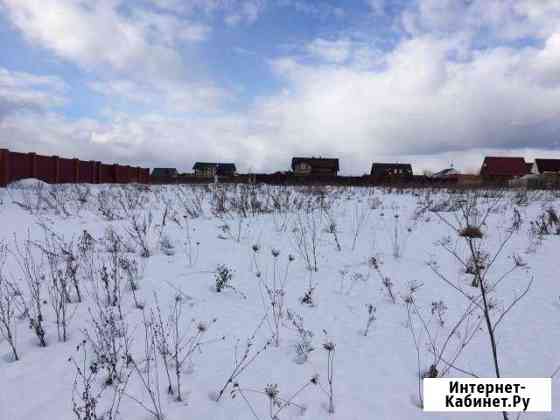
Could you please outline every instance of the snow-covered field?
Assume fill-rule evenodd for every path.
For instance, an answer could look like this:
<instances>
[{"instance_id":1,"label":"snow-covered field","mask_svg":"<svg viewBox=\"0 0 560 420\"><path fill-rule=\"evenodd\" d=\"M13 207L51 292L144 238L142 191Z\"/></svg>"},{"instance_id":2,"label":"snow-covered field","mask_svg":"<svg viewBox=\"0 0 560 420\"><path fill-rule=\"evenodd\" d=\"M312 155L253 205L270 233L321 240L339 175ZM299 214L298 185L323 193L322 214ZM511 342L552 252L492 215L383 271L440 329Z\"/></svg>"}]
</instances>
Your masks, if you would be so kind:
<instances>
[{"instance_id":1,"label":"snow-covered field","mask_svg":"<svg viewBox=\"0 0 560 420\"><path fill-rule=\"evenodd\" d=\"M27 181L0 190L0 237L4 258L0 288L0 330L7 336L2 317L8 320L19 361L6 337L0 338L0 420L49 420L86 419L84 395L91 396L88 407L103 419L143 420L162 416L167 420L196 419L389 419L500 419L501 413L425 413L420 408L419 375L494 377L495 370L478 287L472 285L477 273L482 273L495 330L502 377L551 377L560 364L559 224L555 216L560 196L552 192L469 192L461 194L358 188L308 188L253 186L50 186ZM560 418L560 373L553 378L552 413L525 413L519 418L550 420ZM182 401L177 401L177 369L180 373ZM474 245L479 264L474 264L468 242ZM56 316L66 314L66 332ZM176 331L181 341L177 352L173 345ZM475 228L474 233L461 231L467 225ZM40 346L41 327L46 345Z\"/></svg>"}]
</instances>

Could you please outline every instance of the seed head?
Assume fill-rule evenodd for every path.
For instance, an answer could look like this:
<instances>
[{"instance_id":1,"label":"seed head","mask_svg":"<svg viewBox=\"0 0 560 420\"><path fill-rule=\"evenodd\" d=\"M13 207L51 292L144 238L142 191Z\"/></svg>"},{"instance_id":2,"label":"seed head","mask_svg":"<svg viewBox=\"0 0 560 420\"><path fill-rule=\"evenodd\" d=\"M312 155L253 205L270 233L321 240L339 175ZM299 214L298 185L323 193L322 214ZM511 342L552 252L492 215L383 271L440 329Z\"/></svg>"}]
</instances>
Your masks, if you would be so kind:
<instances>
[{"instance_id":1,"label":"seed head","mask_svg":"<svg viewBox=\"0 0 560 420\"><path fill-rule=\"evenodd\" d=\"M335 346L334 342L330 341L328 341L323 344L323 348L328 351L331 352L335 350Z\"/></svg>"},{"instance_id":2,"label":"seed head","mask_svg":"<svg viewBox=\"0 0 560 420\"><path fill-rule=\"evenodd\" d=\"M483 236L483 234L479 227L473 226L468 226L466 227L460 231L459 236L464 237L472 239L481 239Z\"/></svg>"},{"instance_id":3,"label":"seed head","mask_svg":"<svg viewBox=\"0 0 560 420\"><path fill-rule=\"evenodd\" d=\"M265 393L271 400L275 400L277 399L279 395L279 391L278 386L277 384L267 384L267 386L265 388Z\"/></svg>"}]
</instances>

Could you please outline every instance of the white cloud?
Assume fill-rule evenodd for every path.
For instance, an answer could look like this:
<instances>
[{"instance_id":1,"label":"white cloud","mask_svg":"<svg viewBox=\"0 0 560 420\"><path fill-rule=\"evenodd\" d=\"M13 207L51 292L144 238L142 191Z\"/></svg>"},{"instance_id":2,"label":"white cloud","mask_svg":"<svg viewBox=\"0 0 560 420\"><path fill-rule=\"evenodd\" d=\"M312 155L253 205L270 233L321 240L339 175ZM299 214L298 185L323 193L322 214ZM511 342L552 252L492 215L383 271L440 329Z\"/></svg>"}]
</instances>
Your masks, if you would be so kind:
<instances>
[{"instance_id":1,"label":"white cloud","mask_svg":"<svg viewBox=\"0 0 560 420\"><path fill-rule=\"evenodd\" d=\"M539 50L535 55L530 65L531 69L536 73L542 82L556 84L560 83L560 30L559 32L553 33L546 41L543 49Z\"/></svg>"},{"instance_id":2,"label":"white cloud","mask_svg":"<svg viewBox=\"0 0 560 420\"><path fill-rule=\"evenodd\" d=\"M105 74L89 87L109 99L103 120L70 120L52 111L38 118L31 113L7 113L0 122L0 137L7 140L7 146L26 150L141 163L152 166L171 165L187 171L194 160L232 160L243 170L287 170L292 154L319 154L339 157L345 173L360 174L368 170L372 160L409 160L423 168L439 169L453 162L458 168L477 169L483 154L512 153L532 158L541 154L559 157L560 123L560 29L554 19L560 11L560 3L547 1L473 0L469 6L455 1L419 0L398 19L409 31L390 51L379 50L366 40L326 35L299 45L291 56L276 57L269 62L282 87L275 93L255 99L245 110L233 112L224 107L231 94L211 81L176 79L168 76L184 70L176 44L204 39L209 33L205 26L182 28L176 16L137 12L125 17L116 11L116 2L102 0L89 7L78 0L44 0L60 14L40 13L32 0L7 0L13 21L29 39L87 67L111 66L117 74ZM0 72L0 100L11 97L31 108L49 109L64 100L64 85L59 79ZM234 8L244 2L157 0L160 6L204 9L208 13L223 12L219 20L241 13L237 24L257 19L261 10ZM138 66L158 77L134 77ZM482 36L494 39L482 48L475 47ZM529 35L533 42L511 44L510 40L522 40ZM300 7L297 1L283 0L286 6ZM17 109L13 100L5 106Z\"/></svg>"},{"instance_id":3,"label":"white cloud","mask_svg":"<svg viewBox=\"0 0 560 420\"><path fill-rule=\"evenodd\" d=\"M484 36L504 40L516 40L530 37L547 38L552 33L558 30L558 21L560 17L560 3L556 0L475 0L466 1L446 0L416 0L402 16L402 22L406 30L411 34L426 33L451 33L464 32L474 36L484 30Z\"/></svg>"},{"instance_id":4,"label":"white cloud","mask_svg":"<svg viewBox=\"0 0 560 420\"><path fill-rule=\"evenodd\" d=\"M161 9L187 15L193 15L197 13L201 13L210 17L217 14L224 14L223 19L226 24L230 26L235 26L242 23L247 24L252 24L260 17L266 6L267 0L151 0L152 3Z\"/></svg>"},{"instance_id":5,"label":"white cloud","mask_svg":"<svg viewBox=\"0 0 560 420\"><path fill-rule=\"evenodd\" d=\"M176 40L199 40L204 38L208 32L208 28L202 25L192 24L187 21L179 22L176 18L166 15L138 12L138 18L128 17L119 12L120 1L116 0L40 0L2 0L14 26L18 28L29 41L52 51L58 56L88 68L103 69L106 65L116 72L127 73L141 72L146 75L176 77L184 71L181 58L172 45Z\"/></svg>"},{"instance_id":6,"label":"white cloud","mask_svg":"<svg viewBox=\"0 0 560 420\"><path fill-rule=\"evenodd\" d=\"M182 117L176 118L148 114L137 117L114 114L105 122L86 119L70 120L55 114L44 115L40 120L28 114L11 116L0 123L0 135L8 139L4 144L8 149L66 156L77 156L86 160L93 159L111 162L122 162L136 165L140 164L151 167L165 165L175 166L183 171L190 170L194 160L229 160L240 163L243 168L267 166L266 160L271 158L267 151L261 152L262 139L251 133L246 118L232 115L225 117L215 117L211 119Z\"/></svg>"},{"instance_id":7,"label":"white cloud","mask_svg":"<svg viewBox=\"0 0 560 420\"><path fill-rule=\"evenodd\" d=\"M151 3L165 10L187 14L190 14L199 11L210 14L229 6L232 3L239 0L151 0Z\"/></svg>"},{"instance_id":8,"label":"white cloud","mask_svg":"<svg viewBox=\"0 0 560 420\"><path fill-rule=\"evenodd\" d=\"M0 67L0 120L7 114L24 110L33 110L38 111L60 106L66 104L66 99L64 93L66 86L62 80L56 77L48 76L39 76L28 73L20 72L13 72Z\"/></svg>"},{"instance_id":9,"label":"white cloud","mask_svg":"<svg viewBox=\"0 0 560 420\"><path fill-rule=\"evenodd\" d=\"M464 48L463 44L427 37L403 40L397 48L384 56L384 68L375 72L358 70L349 66L323 66L305 64L292 56L274 61L272 66L289 84L290 94L270 98L262 107L266 112L265 119L278 122L275 131L292 148L309 153L319 150L333 154L348 153L352 159L372 160L380 156L438 155L443 152L474 149L531 147L535 149L549 149L557 146L560 135L560 121L554 118L560 106L560 84L537 85L533 80L541 75L532 70L533 63L554 43L551 39L544 50L530 49L520 51L502 48L472 53L471 60L452 60L455 50Z\"/></svg>"},{"instance_id":10,"label":"white cloud","mask_svg":"<svg viewBox=\"0 0 560 420\"><path fill-rule=\"evenodd\" d=\"M264 0L245 0L228 9L230 10L224 21L230 26L235 26L241 23L251 24L255 22L264 9L265 5Z\"/></svg>"},{"instance_id":11,"label":"white cloud","mask_svg":"<svg viewBox=\"0 0 560 420\"><path fill-rule=\"evenodd\" d=\"M199 42L207 39L211 31L211 27L205 24L195 22L185 19L181 19L169 14L162 14L142 10L133 12L134 18L138 25L142 26L146 37L157 40L168 47L172 47L178 43L183 42Z\"/></svg>"},{"instance_id":12,"label":"white cloud","mask_svg":"<svg viewBox=\"0 0 560 420\"><path fill-rule=\"evenodd\" d=\"M98 81L90 83L90 89L107 97L113 107L119 107L129 108L139 105L160 114L180 114L196 112L207 112L212 109L217 109L222 102L228 99L230 93L209 83L202 83L172 82L152 80L143 82L138 82L122 79L105 81Z\"/></svg>"},{"instance_id":13,"label":"white cloud","mask_svg":"<svg viewBox=\"0 0 560 420\"><path fill-rule=\"evenodd\" d=\"M345 39L341 39L332 41L320 38L317 38L307 45L307 51L314 56L328 62L337 63L343 63L350 57L351 42Z\"/></svg>"},{"instance_id":14,"label":"white cloud","mask_svg":"<svg viewBox=\"0 0 560 420\"><path fill-rule=\"evenodd\" d=\"M346 14L344 8L338 7L326 2L314 0L315 1L301 0L277 0L277 4L282 7L290 7L300 13L320 19L326 19L330 17L339 18L337 19L343 18Z\"/></svg>"}]
</instances>

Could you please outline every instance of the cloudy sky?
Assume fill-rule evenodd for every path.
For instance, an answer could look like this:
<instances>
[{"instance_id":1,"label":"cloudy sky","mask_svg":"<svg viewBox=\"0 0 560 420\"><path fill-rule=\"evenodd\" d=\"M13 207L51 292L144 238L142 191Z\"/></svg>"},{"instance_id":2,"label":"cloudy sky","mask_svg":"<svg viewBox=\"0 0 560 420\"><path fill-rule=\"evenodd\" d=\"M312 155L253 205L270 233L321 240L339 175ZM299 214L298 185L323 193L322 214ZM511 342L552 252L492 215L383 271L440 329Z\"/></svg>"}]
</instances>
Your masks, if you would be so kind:
<instances>
[{"instance_id":1,"label":"cloudy sky","mask_svg":"<svg viewBox=\"0 0 560 420\"><path fill-rule=\"evenodd\" d=\"M0 148L150 166L172 166L188 172L196 160L235 161L240 171L288 170L291 155L340 157L342 173L359 175L367 171L372 161L412 162L418 174L424 169L438 170L451 164L468 171L477 170L484 154L560 157L560 0L0 0Z\"/></svg>"}]
</instances>

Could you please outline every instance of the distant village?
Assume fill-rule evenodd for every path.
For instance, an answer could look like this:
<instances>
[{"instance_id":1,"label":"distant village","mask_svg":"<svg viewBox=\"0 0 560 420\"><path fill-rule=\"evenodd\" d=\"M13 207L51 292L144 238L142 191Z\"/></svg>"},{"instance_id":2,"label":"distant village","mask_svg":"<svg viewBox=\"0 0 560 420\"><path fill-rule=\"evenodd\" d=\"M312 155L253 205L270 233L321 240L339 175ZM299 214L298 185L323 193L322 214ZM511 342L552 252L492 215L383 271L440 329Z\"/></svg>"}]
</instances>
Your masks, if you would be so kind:
<instances>
[{"instance_id":1,"label":"distant village","mask_svg":"<svg viewBox=\"0 0 560 420\"><path fill-rule=\"evenodd\" d=\"M484 159L477 174L465 174L452 167L445 168L434 173L415 174L411 163L393 163L373 162L368 173L361 176L351 176L339 175L340 166L338 158L312 157L292 157L290 170L267 173L239 173L234 162L195 162L191 172L182 173L176 168L145 168L115 163L108 163L55 156L45 156L30 152L16 152L0 148L0 188L20 179L35 178L48 183L89 183L93 184L114 183L151 183L158 184L181 183L208 183L213 182L255 184L259 183L279 185L351 185L360 186L383 185L395 185L447 187L456 186L472 187L481 186L503 186L537 188L560 188L560 159L538 158L529 163L522 157L489 156Z\"/></svg>"},{"instance_id":2,"label":"distant village","mask_svg":"<svg viewBox=\"0 0 560 420\"><path fill-rule=\"evenodd\" d=\"M373 162L369 174L361 176L339 176L339 159L318 157L293 157L289 171L280 171L268 174L238 173L235 163L205 162L195 162L191 173L181 173L175 168L153 168L151 175L152 182L206 182L210 179L226 182L305 183L321 182L325 183L358 184L416 183L421 184L452 184L470 186L489 184L517 186L547 186L544 184L559 184L560 170L560 159L549 159L539 158L529 163L522 157L507 157L489 156L484 158L478 174L463 174L452 166L434 173L425 173L421 175L415 175L411 163L389 163Z\"/></svg>"}]
</instances>

